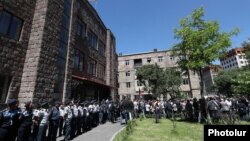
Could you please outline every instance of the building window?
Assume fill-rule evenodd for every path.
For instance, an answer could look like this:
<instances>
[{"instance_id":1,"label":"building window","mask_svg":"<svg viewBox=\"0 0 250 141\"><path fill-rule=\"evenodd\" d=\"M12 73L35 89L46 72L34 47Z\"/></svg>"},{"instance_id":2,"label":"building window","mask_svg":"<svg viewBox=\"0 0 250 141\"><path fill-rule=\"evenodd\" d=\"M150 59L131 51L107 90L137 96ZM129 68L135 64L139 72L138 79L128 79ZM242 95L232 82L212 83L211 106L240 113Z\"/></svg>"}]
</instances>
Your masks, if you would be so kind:
<instances>
[{"instance_id":1,"label":"building window","mask_svg":"<svg viewBox=\"0 0 250 141\"><path fill-rule=\"evenodd\" d=\"M137 86L142 86L142 83L139 81L137 81Z\"/></svg>"},{"instance_id":2,"label":"building window","mask_svg":"<svg viewBox=\"0 0 250 141\"><path fill-rule=\"evenodd\" d=\"M130 88L130 82L126 82L126 87L129 88Z\"/></svg>"},{"instance_id":3,"label":"building window","mask_svg":"<svg viewBox=\"0 0 250 141\"><path fill-rule=\"evenodd\" d=\"M183 85L188 85L189 83L188 78L184 78L182 79L183 81Z\"/></svg>"},{"instance_id":4,"label":"building window","mask_svg":"<svg viewBox=\"0 0 250 141\"><path fill-rule=\"evenodd\" d=\"M88 73L93 76L96 76L96 62L94 61L92 61L88 63Z\"/></svg>"},{"instance_id":5,"label":"building window","mask_svg":"<svg viewBox=\"0 0 250 141\"><path fill-rule=\"evenodd\" d=\"M127 71L126 74L126 76L130 76L130 71Z\"/></svg>"},{"instance_id":6,"label":"building window","mask_svg":"<svg viewBox=\"0 0 250 141\"><path fill-rule=\"evenodd\" d=\"M6 11L0 11L0 34L1 34L9 38L13 39L18 40L21 32L22 24L23 23L21 19L17 17Z\"/></svg>"},{"instance_id":7,"label":"building window","mask_svg":"<svg viewBox=\"0 0 250 141\"><path fill-rule=\"evenodd\" d=\"M163 56L158 56L158 62L163 62Z\"/></svg>"},{"instance_id":8,"label":"building window","mask_svg":"<svg viewBox=\"0 0 250 141\"><path fill-rule=\"evenodd\" d=\"M95 49L96 49L97 45L97 36L92 32L88 32L88 40L90 47L91 47Z\"/></svg>"},{"instance_id":9,"label":"building window","mask_svg":"<svg viewBox=\"0 0 250 141\"><path fill-rule=\"evenodd\" d=\"M239 59L242 59L242 56L240 54Z\"/></svg>"},{"instance_id":10,"label":"building window","mask_svg":"<svg viewBox=\"0 0 250 141\"><path fill-rule=\"evenodd\" d=\"M150 63L151 62L151 58L147 58L147 62Z\"/></svg>"},{"instance_id":11,"label":"building window","mask_svg":"<svg viewBox=\"0 0 250 141\"><path fill-rule=\"evenodd\" d=\"M86 23L85 25L82 21L78 20L77 23L77 27L76 31L77 35L83 39L86 35Z\"/></svg>"},{"instance_id":12,"label":"building window","mask_svg":"<svg viewBox=\"0 0 250 141\"><path fill-rule=\"evenodd\" d=\"M129 60L126 60L125 63L127 65L129 65Z\"/></svg>"},{"instance_id":13,"label":"building window","mask_svg":"<svg viewBox=\"0 0 250 141\"><path fill-rule=\"evenodd\" d=\"M98 51L100 55L105 56L105 46L103 42L99 40L98 45Z\"/></svg>"},{"instance_id":14,"label":"building window","mask_svg":"<svg viewBox=\"0 0 250 141\"><path fill-rule=\"evenodd\" d=\"M239 62L242 64L244 64L244 62L242 61Z\"/></svg>"},{"instance_id":15,"label":"building window","mask_svg":"<svg viewBox=\"0 0 250 141\"><path fill-rule=\"evenodd\" d=\"M171 62L172 60L173 62L175 58L172 54L170 57Z\"/></svg>"},{"instance_id":16,"label":"building window","mask_svg":"<svg viewBox=\"0 0 250 141\"><path fill-rule=\"evenodd\" d=\"M62 95L64 84L65 72L66 64L66 60L68 49L67 47L68 43L68 38L70 21L71 9L71 1L67 0L64 0L63 12L62 17L62 23L60 33L60 42L59 53L57 59L57 69L58 71L56 75L55 76L55 83L54 92L57 93L61 93Z\"/></svg>"},{"instance_id":17,"label":"building window","mask_svg":"<svg viewBox=\"0 0 250 141\"><path fill-rule=\"evenodd\" d=\"M105 66L101 65L99 65L99 78L103 80L105 79Z\"/></svg>"},{"instance_id":18,"label":"building window","mask_svg":"<svg viewBox=\"0 0 250 141\"><path fill-rule=\"evenodd\" d=\"M79 71L83 72L83 66L84 58L84 54L79 51L80 50L75 50L74 55L74 69Z\"/></svg>"}]
</instances>

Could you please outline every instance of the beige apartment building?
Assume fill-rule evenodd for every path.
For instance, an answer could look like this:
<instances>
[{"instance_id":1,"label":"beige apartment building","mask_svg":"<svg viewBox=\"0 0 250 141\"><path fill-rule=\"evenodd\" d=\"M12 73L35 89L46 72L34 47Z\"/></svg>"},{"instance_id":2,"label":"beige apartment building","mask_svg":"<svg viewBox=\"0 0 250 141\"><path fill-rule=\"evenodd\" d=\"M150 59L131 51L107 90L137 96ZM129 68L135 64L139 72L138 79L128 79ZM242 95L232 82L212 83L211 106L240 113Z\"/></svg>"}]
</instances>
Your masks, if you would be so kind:
<instances>
[{"instance_id":1,"label":"beige apartment building","mask_svg":"<svg viewBox=\"0 0 250 141\"><path fill-rule=\"evenodd\" d=\"M163 51L157 51L155 48L154 51L150 52L141 53L124 55L120 54L119 53L118 60L118 80L119 86L118 91L120 98L126 97L132 100L139 98L141 96L143 97L151 95L146 91L144 91L144 85L143 87L136 78L136 68L141 67L144 65L157 63L161 68L166 68L171 67L178 68L178 65L176 64L177 58L171 55L171 51L167 50ZM195 97L199 98L200 96L199 80L198 75L195 74L191 72L190 74L191 78L191 82L192 90L193 95L190 94L190 90L188 78L187 76L182 76L182 84L180 87L181 92L185 94L189 97Z\"/></svg>"}]
</instances>

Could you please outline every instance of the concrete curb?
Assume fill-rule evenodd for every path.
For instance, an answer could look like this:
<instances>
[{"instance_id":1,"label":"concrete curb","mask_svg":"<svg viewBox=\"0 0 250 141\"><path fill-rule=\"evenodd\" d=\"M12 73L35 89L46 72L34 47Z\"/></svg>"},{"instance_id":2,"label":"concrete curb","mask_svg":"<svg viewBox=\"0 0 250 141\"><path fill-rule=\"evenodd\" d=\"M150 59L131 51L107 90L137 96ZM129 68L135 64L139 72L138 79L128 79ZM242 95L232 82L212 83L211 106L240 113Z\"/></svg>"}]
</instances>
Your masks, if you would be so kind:
<instances>
[{"instance_id":1,"label":"concrete curb","mask_svg":"<svg viewBox=\"0 0 250 141\"><path fill-rule=\"evenodd\" d=\"M124 127L119 130L113 135L109 141L113 141L116 135L122 131L126 126Z\"/></svg>"}]
</instances>

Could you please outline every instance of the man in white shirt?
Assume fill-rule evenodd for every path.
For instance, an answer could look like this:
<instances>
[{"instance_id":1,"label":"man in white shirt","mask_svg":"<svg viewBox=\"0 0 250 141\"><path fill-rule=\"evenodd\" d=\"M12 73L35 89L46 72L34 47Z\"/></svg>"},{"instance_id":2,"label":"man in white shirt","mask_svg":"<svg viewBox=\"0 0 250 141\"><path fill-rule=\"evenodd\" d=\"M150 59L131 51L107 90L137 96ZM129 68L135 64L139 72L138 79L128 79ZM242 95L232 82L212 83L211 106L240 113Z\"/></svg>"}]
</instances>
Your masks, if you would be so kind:
<instances>
[{"instance_id":1,"label":"man in white shirt","mask_svg":"<svg viewBox=\"0 0 250 141\"><path fill-rule=\"evenodd\" d=\"M64 106L62 103L59 108L60 117L59 118L59 136L62 136L63 135L63 131L64 117L65 115Z\"/></svg>"},{"instance_id":2,"label":"man in white shirt","mask_svg":"<svg viewBox=\"0 0 250 141\"><path fill-rule=\"evenodd\" d=\"M71 103L70 101L64 109L64 112L65 116L64 114L65 122L65 136L64 140L67 141L69 141L70 137L71 127L71 123L73 115L71 109Z\"/></svg>"},{"instance_id":3,"label":"man in white shirt","mask_svg":"<svg viewBox=\"0 0 250 141\"><path fill-rule=\"evenodd\" d=\"M40 122L38 132L36 139L38 141L44 141L46 136L46 132L48 123L49 115L47 108L48 108L48 103L45 103L41 104L41 107L39 111L39 118L41 119Z\"/></svg>"}]
</instances>

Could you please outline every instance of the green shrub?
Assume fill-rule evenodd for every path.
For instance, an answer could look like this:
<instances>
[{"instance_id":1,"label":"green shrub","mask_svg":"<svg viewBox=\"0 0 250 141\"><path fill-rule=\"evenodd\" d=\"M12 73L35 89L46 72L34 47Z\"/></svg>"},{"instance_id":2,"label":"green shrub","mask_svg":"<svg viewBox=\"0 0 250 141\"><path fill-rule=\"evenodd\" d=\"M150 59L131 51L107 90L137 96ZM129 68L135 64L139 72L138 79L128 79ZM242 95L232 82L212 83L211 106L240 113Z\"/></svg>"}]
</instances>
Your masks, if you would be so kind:
<instances>
[{"instance_id":1,"label":"green shrub","mask_svg":"<svg viewBox=\"0 0 250 141\"><path fill-rule=\"evenodd\" d=\"M133 131L135 126L137 126L136 120L135 119L133 120L129 120L125 129L126 130L123 130L119 133L117 134L114 140L115 141L126 141L128 137L128 135L130 135Z\"/></svg>"}]
</instances>

